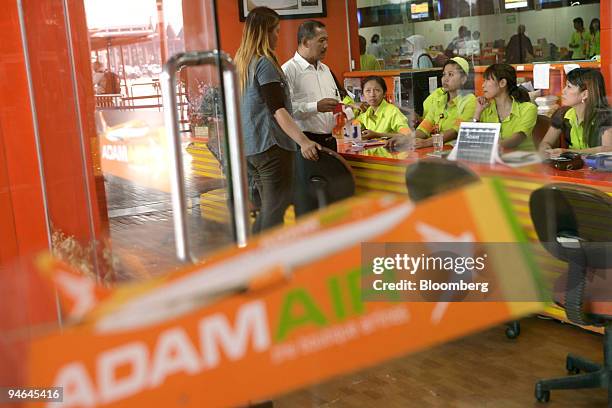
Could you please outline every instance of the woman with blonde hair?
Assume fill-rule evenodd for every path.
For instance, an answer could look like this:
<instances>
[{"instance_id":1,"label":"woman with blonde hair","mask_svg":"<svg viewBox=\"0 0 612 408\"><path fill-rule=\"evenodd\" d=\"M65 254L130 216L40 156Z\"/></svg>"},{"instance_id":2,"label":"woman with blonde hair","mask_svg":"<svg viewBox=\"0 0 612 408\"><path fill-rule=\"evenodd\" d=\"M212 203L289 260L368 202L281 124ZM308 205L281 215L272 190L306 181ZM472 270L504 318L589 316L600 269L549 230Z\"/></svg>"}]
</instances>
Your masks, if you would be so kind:
<instances>
[{"instance_id":1,"label":"woman with blonde hair","mask_svg":"<svg viewBox=\"0 0 612 408\"><path fill-rule=\"evenodd\" d=\"M252 230L256 233L283 223L284 214L292 199L293 158L297 143L304 159L317 160L320 146L306 137L291 117L291 104L289 87L275 54L275 49L278 43L280 18L276 12L266 7L256 7L248 14L242 36L241 43L235 58L242 93L241 108L245 149L249 175L254 181L261 199L261 209Z\"/></svg>"}]
</instances>

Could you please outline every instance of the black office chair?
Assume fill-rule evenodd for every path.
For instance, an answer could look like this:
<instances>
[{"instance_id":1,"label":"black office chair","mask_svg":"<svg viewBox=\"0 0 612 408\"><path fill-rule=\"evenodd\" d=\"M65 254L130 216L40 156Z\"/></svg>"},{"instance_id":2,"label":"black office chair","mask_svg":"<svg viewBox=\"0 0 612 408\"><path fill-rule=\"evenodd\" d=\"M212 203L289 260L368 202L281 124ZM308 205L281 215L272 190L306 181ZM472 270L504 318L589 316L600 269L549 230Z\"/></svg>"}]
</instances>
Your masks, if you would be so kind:
<instances>
[{"instance_id":1,"label":"black office chair","mask_svg":"<svg viewBox=\"0 0 612 408\"><path fill-rule=\"evenodd\" d=\"M406 169L405 179L409 197L415 202L418 202L438 194L479 181L479 177L472 171L468 168L458 163L442 159L432 159L420 160ZM508 322L505 333L508 338L513 339L517 338L520 333L520 323L517 321Z\"/></svg>"},{"instance_id":2,"label":"black office chair","mask_svg":"<svg viewBox=\"0 0 612 408\"><path fill-rule=\"evenodd\" d=\"M346 160L337 153L323 146L319 153L319 160L313 161L304 159L299 152L296 157L295 166L294 206L296 216L300 216L324 207L337 201L353 196L355 192L355 179L352 171Z\"/></svg>"},{"instance_id":3,"label":"black office chair","mask_svg":"<svg viewBox=\"0 0 612 408\"><path fill-rule=\"evenodd\" d=\"M473 182L479 181L479 177L472 171L459 163L441 159L432 158L419 161L407 167L405 177L408 194L412 201L417 202L447 191L464 186Z\"/></svg>"},{"instance_id":4,"label":"black office chair","mask_svg":"<svg viewBox=\"0 0 612 408\"><path fill-rule=\"evenodd\" d=\"M604 326L605 330L604 343L604 362L602 366L571 354L566 357L566 368L570 374L577 374L583 370L585 374L537 381L535 389L536 400L547 403L552 389L608 388L608 406L612 406L612 341L610 326L612 319L612 286L606 275L604 269L612 268L612 198L598 190L583 186L568 184L551 184L534 191L530 198L530 207L531 217L540 241L546 250L558 259L568 262L568 271L556 280L554 290L554 301L565 309L569 321L582 325Z\"/></svg>"}]
</instances>

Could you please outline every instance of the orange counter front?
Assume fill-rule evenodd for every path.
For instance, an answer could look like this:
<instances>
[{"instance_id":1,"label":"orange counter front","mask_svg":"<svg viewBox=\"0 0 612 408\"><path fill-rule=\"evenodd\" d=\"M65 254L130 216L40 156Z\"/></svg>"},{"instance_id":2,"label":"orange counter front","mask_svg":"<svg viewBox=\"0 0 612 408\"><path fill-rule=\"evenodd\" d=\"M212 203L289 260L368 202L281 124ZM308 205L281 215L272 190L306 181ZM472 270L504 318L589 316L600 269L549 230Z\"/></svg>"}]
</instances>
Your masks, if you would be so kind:
<instances>
[{"instance_id":1,"label":"orange counter front","mask_svg":"<svg viewBox=\"0 0 612 408\"><path fill-rule=\"evenodd\" d=\"M530 217L529 208L529 199L531 192L546 184L558 182L579 184L602 190L612 196L612 173L596 172L585 168L573 171L565 171L557 170L543 164L537 164L519 168L512 168L502 164L495 165L468 165L483 179L499 177L509 193L512 209L523 229L527 241L537 243L538 239ZM412 153L404 152L392 153L382 146L364 150L356 150L345 143L339 143L339 150L354 171L357 195L373 191L389 192L406 195L405 172L408 166L428 157L434 148L420 149ZM562 273L567 265L554 259L542 248L537 254L537 260L542 269L551 273ZM546 313L561 320L565 320L565 313L557 307L549 307ZM451 217L453 212L450 208L448 213L440 216ZM588 328L597 331L601 330L594 328ZM451 149L448 145L444 149Z\"/></svg>"}]
</instances>

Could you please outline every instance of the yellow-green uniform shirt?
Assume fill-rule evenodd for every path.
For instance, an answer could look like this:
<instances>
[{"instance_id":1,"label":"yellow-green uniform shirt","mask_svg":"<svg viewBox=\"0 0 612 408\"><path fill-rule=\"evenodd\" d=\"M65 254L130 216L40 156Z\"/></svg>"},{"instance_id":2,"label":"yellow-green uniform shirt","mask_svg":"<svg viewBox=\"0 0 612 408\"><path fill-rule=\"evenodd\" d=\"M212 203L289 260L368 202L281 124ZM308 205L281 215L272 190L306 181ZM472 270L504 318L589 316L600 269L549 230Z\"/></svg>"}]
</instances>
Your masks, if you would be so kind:
<instances>
[{"instance_id":1,"label":"yellow-green uniform shirt","mask_svg":"<svg viewBox=\"0 0 612 408\"><path fill-rule=\"evenodd\" d=\"M461 96L459 95L452 100L447 104L448 95L444 93L444 96L434 100L431 105L426 116L417 128L427 135L430 135L436 124L440 133L450 129L458 131L461 122L471 121L474 115L476 104L476 98L473 93Z\"/></svg>"},{"instance_id":2,"label":"yellow-green uniform shirt","mask_svg":"<svg viewBox=\"0 0 612 408\"><path fill-rule=\"evenodd\" d=\"M571 127L570 134L570 149L586 149L590 147L584 137L584 123L578 123L578 120L576 112L574 108L570 108L563 117L568 120Z\"/></svg>"},{"instance_id":3,"label":"yellow-green uniform shirt","mask_svg":"<svg viewBox=\"0 0 612 408\"><path fill-rule=\"evenodd\" d=\"M585 31L581 33L575 30L571 35L569 44L572 51L572 59L583 59L587 58L587 54L589 53L591 40L592 40L591 34ZM579 47L574 48L571 46L577 46Z\"/></svg>"},{"instance_id":4,"label":"yellow-green uniform shirt","mask_svg":"<svg viewBox=\"0 0 612 408\"><path fill-rule=\"evenodd\" d=\"M381 133L397 133L409 131L409 128L406 116L394 105L388 102L383 99L375 113L371 106L364 112L359 115L357 119L365 129Z\"/></svg>"},{"instance_id":5,"label":"yellow-green uniform shirt","mask_svg":"<svg viewBox=\"0 0 612 408\"><path fill-rule=\"evenodd\" d=\"M360 70L363 71L374 71L379 70L381 69L380 65L375 56L368 54L364 54L360 56Z\"/></svg>"},{"instance_id":6,"label":"yellow-green uniform shirt","mask_svg":"<svg viewBox=\"0 0 612 408\"><path fill-rule=\"evenodd\" d=\"M430 93L423 103L423 117L426 117L429 111L431 110L432 106L438 103L440 99L444 99L444 103L446 103L446 94L443 88L437 88L434 92Z\"/></svg>"},{"instance_id":7,"label":"yellow-green uniform shirt","mask_svg":"<svg viewBox=\"0 0 612 408\"><path fill-rule=\"evenodd\" d=\"M501 140L508 139L515 133L522 132L527 136L516 149L522 150L535 150L532 138L532 132L537 120L537 106L530 102L520 103L513 99L511 114L501 122ZM496 100L492 100L489 105L482 112L480 118L480 122L489 123L500 123L495 101Z\"/></svg>"},{"instance_id":8,"label":"yellow-green uniform shirt","mask_svg":"<svg viewBox=\"0 0 612 408\"><path fill-rule=\"evenodd\" d=\"M590 46L590 51L589 56L600 55L600 31L596 31L594 35L591 36L592 38Z\"/></svg>"}]
</instances>

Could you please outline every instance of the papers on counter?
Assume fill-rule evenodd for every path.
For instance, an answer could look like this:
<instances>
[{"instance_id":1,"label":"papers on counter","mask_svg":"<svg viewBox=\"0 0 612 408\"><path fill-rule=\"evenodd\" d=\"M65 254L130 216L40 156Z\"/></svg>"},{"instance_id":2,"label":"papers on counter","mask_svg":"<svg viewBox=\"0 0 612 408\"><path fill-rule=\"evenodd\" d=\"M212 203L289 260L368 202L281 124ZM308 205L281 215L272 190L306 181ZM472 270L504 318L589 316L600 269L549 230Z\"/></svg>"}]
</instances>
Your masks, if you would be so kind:
<instances>
[{"instance_id":1,"label":"papers on counter","mask_svg":"<svg viewBox=\"0 0 612 408\"><path fill-rule=\"evenodd\" d=\"M513 151L502 155L501 158L504 163L505 164L511 167L520 167L540 163L543 161L536 152L517 151Z\"/></svg>"},{"instance_id":2,"label":"papers on counter","mask_svg":"<svg viewBox=\"0 0 612 408\"><path fill-rule=\"evenodd\" d=\"M549 89L550 83L550 64L536 64L533 66L534 84L534 89Z\"/></svg>"}]
</instances>

